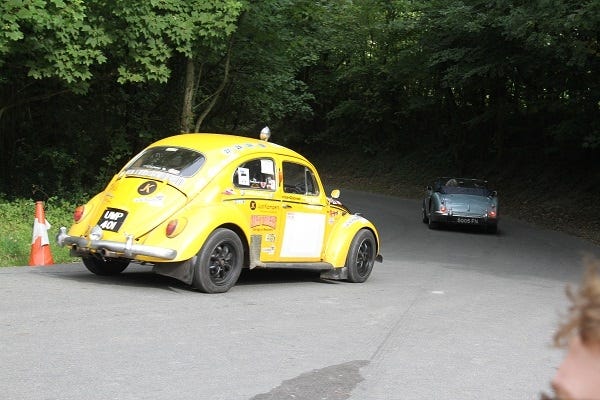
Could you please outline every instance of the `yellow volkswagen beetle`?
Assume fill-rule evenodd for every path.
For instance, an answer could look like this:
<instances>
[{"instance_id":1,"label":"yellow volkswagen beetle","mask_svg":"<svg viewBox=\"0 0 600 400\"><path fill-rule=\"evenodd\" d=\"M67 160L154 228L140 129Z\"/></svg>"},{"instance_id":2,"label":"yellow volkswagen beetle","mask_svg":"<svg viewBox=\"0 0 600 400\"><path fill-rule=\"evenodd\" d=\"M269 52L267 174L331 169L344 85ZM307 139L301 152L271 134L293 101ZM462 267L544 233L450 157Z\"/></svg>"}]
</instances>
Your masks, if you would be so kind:
<instances>
[{"instance_id":1,"label":"yellow volkswagen beetle","mask_svg":"<svg viewBox=\"0 0 600 400\"><path fill-rule=\"evenodd\" d=\"M345 279L351 282L364 282L370 275L375 261L381 261L379 236L374 224L357 214L353 214L337 200L340 190L334 190L329 198L324 192L322 183L313 165L304 157L292 150L268 141L268 131L261 134L262 140L231 135L204 133L183 134L163 139L153 143L136 156L112 179L104 190L74 212L74 222L68 231L62 226L57 236L58 245L70 247L71 255L81 257L86 268L97 275L112 275L120 273L131 263L152 264L156 273L176 278L206 293L226 292L237 282L242 268L303 268L320 270L323 279Z\"/></svg>"}]
</instances>

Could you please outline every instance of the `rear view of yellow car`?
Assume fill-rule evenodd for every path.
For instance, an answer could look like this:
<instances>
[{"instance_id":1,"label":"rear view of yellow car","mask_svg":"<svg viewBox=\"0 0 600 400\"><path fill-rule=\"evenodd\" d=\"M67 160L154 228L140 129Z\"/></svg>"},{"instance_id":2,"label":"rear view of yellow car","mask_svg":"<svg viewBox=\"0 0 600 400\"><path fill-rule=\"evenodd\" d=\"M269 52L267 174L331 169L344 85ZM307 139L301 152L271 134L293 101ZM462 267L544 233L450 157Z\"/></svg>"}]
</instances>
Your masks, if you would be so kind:
<instances>
[{"instance_id":1,"label":"rear view of yellow car","mask_svg":"<svg viewBox=\"0 0 600 400\"><path fill-rule=\"evenodd\" d=\"M374 224L357 214L353 214L337 200L340 191L335 190L328 197L313 165L301 155L289 149L267 141L231 135L202 133L176 135L153 143L136 156L110 181L105 190L75 210L73 224L68 231L64 226L56 237L60 246L69 246L72 255L80 257L90 271L99 275L119 274L132 263L153 265L156 273L176 278L206 293L226 292L237 282L242 268L302 268L319 270L323 279L343 279L353 282L364 282L370 275L375 261L382 261L379 236Z\"/></svg>"}]
</instances>

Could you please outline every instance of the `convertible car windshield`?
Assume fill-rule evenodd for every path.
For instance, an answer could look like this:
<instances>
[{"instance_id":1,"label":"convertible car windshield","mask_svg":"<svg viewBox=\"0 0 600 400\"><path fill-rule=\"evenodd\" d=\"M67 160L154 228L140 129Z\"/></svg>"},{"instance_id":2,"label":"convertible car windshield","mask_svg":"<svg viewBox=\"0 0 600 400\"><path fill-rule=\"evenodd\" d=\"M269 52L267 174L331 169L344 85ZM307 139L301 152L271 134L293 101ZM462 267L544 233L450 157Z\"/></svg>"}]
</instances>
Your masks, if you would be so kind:
<instances>
[{"instance_id":1,"label":"convertible car windshield","mask_svg":"<svg viewBox=\"0 0 600 400\"><path fill-rule=\"evenodd\" d=\"M443 194L462 194L482 196L488 196L492 193L486 186L486 181L473 179L460 179L450 178L448 179L438 180L435 184L435 190Z\"/></svg>"}]
</instances>

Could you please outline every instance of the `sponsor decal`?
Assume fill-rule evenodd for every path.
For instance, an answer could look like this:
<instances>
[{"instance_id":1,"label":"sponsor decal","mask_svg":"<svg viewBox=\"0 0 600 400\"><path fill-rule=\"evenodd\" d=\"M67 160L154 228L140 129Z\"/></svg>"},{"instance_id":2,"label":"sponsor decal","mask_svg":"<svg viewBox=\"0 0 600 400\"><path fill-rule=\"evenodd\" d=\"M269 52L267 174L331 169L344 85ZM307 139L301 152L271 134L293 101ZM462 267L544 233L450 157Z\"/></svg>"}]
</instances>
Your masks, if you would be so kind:
<instances>
[{"instance_id":1,"label":"sponsor decal","mask_svg":"<svg viewBox=\"0 0 600 400\"><path fill-rule=\"evenodd\" d=\"M330 210L328 213L328 223L331 224L335 223L335 222L339 215L339 211L335 210Z\"/></svg>"},{"instance_id":2,"label":"sponsor decal","mask_svg":"<svg viewBox=\"0 0 600 400\"><path fill-rule=\"evenodd\" d=\"M99 221L98 220L98 225L104 230L116 232L119 230L124 221L127 216L128 212L123 210L112 208L107 208L102 215Z\"/></svg>"},{"instance_id":3,"label":"sponsor decal","mask_svg":"<svg viewBox=\"0 0 600 400\"><path fill-rule=\"evenodd\" d=\"M253 215L251 216L250 227L253 228L265 226L268 227L272 229L275 229L277 224L277 218L276 216L268 215Z\"/></svg>"},{"instance_id":4,"label":"sponsor decal","mask_svg":"<svg viewBox=\"0 0 600 400\"><path fill-rule=\"evenodd\" d=\"M148 195L153 193L157 188L157 183L153 181L147 181L143 183L138 187L137 192L141 195Z\"/></svg>"},{"instance_id":5,"label":"sponsor decal","mask_svg":"<svg viewBox=\"0 0 600 400\"><path fill-rule=\"evenodd\" d=\"M264 253L271 255L275 254L275 248L274 246L270 246L270 247L261 248L261 252Z\"/></svg>"},{"instance_id":6,"label":"sponsor decal","mask_svg":"<svg viewBox=\"0 0 600 400\"><path fill-rule=\"evenodd\" d=\"M327 197L328 202L333 205L342 205L341 201L338 200L330 197Z\"/></svg>"},{"instance_id":7,"label":"sponsor decal","mask_svg":"<svg viewBox=\"0 0 600 400\"><path fill-rule=\"evenodd\" d=\"M126 176L140 176L162 180L167 181L171 185L176 187L180 187L186 182L186 178L176 176L171 174L167 172L150 170L144 169L130 169L126 171Z\"/></svg>"},{"instance_id":8,"label":"sponsor decal","mask_svg":"<svg viewBox=\"0 0 600 400\"><path fill-rule=\"evenodd\" d=\"M244 144L236 144L230 147L222 148L222 152L227 155L231 155L234 152L238 152L242 150L244 150L244 148L253 148L255 144L250 143L246 143Z\"/></svg>"},{"instance_id":9,"label":"sponsor decal","mask_svg":"<svg viewBox=\"0 0 600 400\"><path fill-rule=\"evenodd\" d=\"M265 212L267 212L276 213L279 208L278 204L275 204L271 202L257 202L253 200L249 201L249 206L251 210L259 210Z\"/></svg>"},{"instance_id":10,"label":"sponsor decal","mask_svg":"<svg viewBox=\"0 0 600 400\"><path fill-rule=\"evenodd\" d=\"M138 197L133 199L134 204L135 203L145 203L151 205L151 206L160 207L164 205L165 195L163 194L157 194L157 195L150 197Z\"/></svg>"},{"instance_id":11,"label":"sponsor decal","mask_svg":"<svg viewBox=\"0 0 600 400\"><path fill-rule=\"evenodd\" d=\"M268 211L275 212L278 210L279 206L270 202L266 203L260 203L257 205L257 209L263 211Z\"/></svg>"},{"instance_id":12,"label":"sponsor decal","mask_svg":"<svg viewBox=\"0 0 600 400\"><path fill-rule=\"evenodd\" d=\"M356 215L354 215L348 219L344 224L343 226L345 227L349 227L350 226L356 222L361 221L366 221L363 217Z\"/></svg>"},{"instance_id":13,"label":"sponsor decal","mask_svg":"<svg viewBox=\"0 0 600 400\"><path fill-rule=\"evenodd\" d=\"M275 242L276 238L275 234L269 233L267 234L265 234L265 242Z\"/></svg>"}]
</instances>

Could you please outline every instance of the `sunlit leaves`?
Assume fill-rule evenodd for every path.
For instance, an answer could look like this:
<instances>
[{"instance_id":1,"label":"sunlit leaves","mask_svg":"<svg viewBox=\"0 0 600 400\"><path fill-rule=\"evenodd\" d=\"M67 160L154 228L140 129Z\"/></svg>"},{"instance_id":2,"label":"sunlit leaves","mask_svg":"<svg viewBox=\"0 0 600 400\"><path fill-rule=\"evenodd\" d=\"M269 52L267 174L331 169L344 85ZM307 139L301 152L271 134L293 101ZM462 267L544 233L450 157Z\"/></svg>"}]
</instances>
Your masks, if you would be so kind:
<instances>
[{"instance_id":1,"label":"sunlit leaves","mask_svg":"<svg viewBox=\"0 0 600 400\"><path fill-rule=\"evenodd\" d=\"M102 49L111 42L104 30L95 24L93 18L89 18L86 2L82 0L46 0L7 0L0 3L0 68L10 59L11 64L18 63L25 67L29 76L38 79L52 77L58 78L69 84L88 81L92 76L90 69L91 65L104 63L107 59Z\"/></svg>"},{"instance_id":2,"label":"sunlit leaves","mask_svg":"<svg viewBox=\"0 0 600 400\"><path fill-rule=\"evenodd\" d=\"M227 42L227 37L235 31L238 18L245 4L240 0L162 0L158 1L132 0L119 0L108 2L101 0L3 0L0 5L0 69L9 59L13 68L20 65L25 68L29 76L38 79L54 77L64 81L67 85L89 81L92 77L92 67L110 61L115 64L119 82L166 81L170 75L168 62L177 52L192 58L200 49L221 50Z\"/></svg>"},{"instance_id":3,"label":"sunlit leaves","mask_svg":"<svg viewBox=\"0 0 600 400\"><path fill-rule=\"evenodd\" d=\"M213 51L220 51L224 49L228 38L237 28L237 21L244 5L242 1L230 0L195 0L190 1L174 0L149 1L143 0L122 0L116 2L117 6L105 10L111 14L109 26L116 45L115 57L119 60L119 82L130 82L153 81L166 82L170 75L168 60L178 53L190 57L196 57L201 49Z\"/></svg>"}]
</instances>

